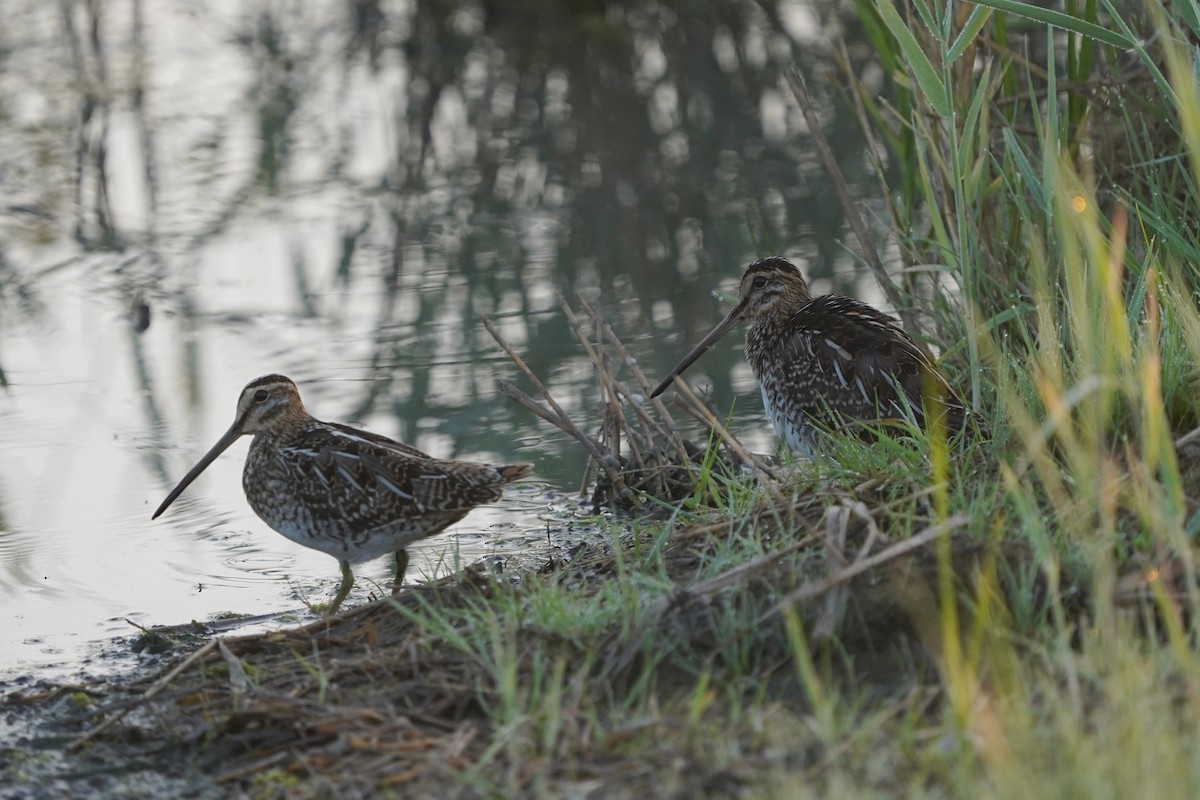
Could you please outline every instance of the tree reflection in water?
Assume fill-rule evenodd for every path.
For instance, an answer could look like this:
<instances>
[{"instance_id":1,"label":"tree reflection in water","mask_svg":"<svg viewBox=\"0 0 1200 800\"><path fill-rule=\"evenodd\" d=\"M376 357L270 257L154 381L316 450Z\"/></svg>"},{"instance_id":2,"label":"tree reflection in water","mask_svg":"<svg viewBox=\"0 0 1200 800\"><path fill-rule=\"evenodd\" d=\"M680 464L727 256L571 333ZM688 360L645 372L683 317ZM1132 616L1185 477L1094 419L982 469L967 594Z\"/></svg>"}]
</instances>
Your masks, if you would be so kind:
<instances>
[{"instance_id":1,"label":"tree reflection in water","mask_svg":"<svg viewBox=\"0 0 1200 800\"><path fill-rule=\"evenodd\" d=\"M135 302L142 296L173 313L187 342L217 324L247 324L246 314L220 316L205 263L234 251L247 272L263 268L252 251L237 253L237 231L248 224L278 224L288 243L282 316L251 315L249 325L280 329L281 370L305 378L354 378L352 419L391 410L405 440L435 433L448 442L440 455L485 451L515 456L521 436L538 441L540 467L577 475L583 456L567 441L550 438L495 391L510 369L478 322L491 315L568 406L594 403L591 373L556 307L556 292L582 292L602 305L649 373L661 372L719 316L710 292L733 286L745 262L760 253L787 253L817 279L853 292L854 256L842 246L842 222L781 76L793 64L808 73L828 60L833 47L822 32L856 24L830 4L597 2L387 3L369 0L169 8L144 2L47 4L16 0L8 17L0 108L40 103L35 124L8 126L9 197L34 211L20 222L19 254L36 263L47 245L73 241L73 254ZM828 99L819 110L851 184L862 184L866 162L850 108ZM750 390L736 341L703 364L715 404L728 409L736 389ZM327 327L294 328L306 319L342 326L355 345L342 352L337 375L297 354ZM154 394L180 391L178 386L156 386L137 337L131 339L153 427L162 429ZM189 392L208 378L194 344L179 346ZM746 399L741 411L760 414L756 399ZM820 69L809 85L828 86Z\"/></svg>"}]
</instances>

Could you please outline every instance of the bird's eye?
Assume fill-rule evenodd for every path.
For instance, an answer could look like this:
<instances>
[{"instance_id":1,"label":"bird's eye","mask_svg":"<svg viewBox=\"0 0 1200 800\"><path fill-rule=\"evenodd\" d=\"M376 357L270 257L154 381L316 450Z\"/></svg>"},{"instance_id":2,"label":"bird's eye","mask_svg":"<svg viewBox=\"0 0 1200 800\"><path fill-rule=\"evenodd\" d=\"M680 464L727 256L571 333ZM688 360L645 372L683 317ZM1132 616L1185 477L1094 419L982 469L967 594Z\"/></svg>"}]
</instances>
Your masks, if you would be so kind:
<instances>
[{"instance_id":1,"label":"bird's eye","mask_svg":"<svg viewBox=\"0 0 1200 800\"><path fill-rule=\"evenodd\" d=\"M767 284L767 277L761 275L755 277L752 282L752 287L755 289L760 289L764 288Z\"/></svg>"},{"instance_id":2,"label":"bird's eye","mask_svg":"<svg viewBox=\"0 0 1200 800\"><path fill-rule=\"evenodd\" d=\"M255 402L264 402L268 397L268 393L265 389L261 389L255 392L254 399Z\"/></svg>"}]
</instances>

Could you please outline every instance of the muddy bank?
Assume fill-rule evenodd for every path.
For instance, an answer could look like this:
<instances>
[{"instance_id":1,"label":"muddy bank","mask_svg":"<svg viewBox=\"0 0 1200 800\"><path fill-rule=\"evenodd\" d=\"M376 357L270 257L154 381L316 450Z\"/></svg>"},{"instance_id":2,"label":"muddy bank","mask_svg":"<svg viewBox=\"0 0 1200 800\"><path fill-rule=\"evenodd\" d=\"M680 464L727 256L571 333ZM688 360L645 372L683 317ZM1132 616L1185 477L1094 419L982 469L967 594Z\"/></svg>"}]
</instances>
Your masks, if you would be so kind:
<instances>
[{"instance_id":1,"label":"muddy bank","mask_svg":"<svg viewBox=\"0 0 1200 800\"><path fill-rule=\"evenodd\" d=\"M640 520L609 530L607 539L557 548L534 568L507 574L485 566L302 626L252 635L170 632L177 646L124 675L55 686L28 681L5 686L4 797L123 796L252 797L399 796L488 797L519 791L529 796L735 796L770 773L804 775L829 755L802 739L782 749L763 729L798 724L812 709L794 668L795 646L787 621L799 618L815 657L842 659L845 683L885 696L905 696L928 684L934 673L913 620L937 584L933 542L950 535L956 571L968 584L986 563L1024 558L1018 551L998 553L963 532L965 519L932 522L906 540L887 537L888 515L867 513L859 501L806 498L784 507L764 504L743 520L709 516L680 526ZM730 543L752 543L758 556L725 560Z\"/></svg>"}]
</instances>

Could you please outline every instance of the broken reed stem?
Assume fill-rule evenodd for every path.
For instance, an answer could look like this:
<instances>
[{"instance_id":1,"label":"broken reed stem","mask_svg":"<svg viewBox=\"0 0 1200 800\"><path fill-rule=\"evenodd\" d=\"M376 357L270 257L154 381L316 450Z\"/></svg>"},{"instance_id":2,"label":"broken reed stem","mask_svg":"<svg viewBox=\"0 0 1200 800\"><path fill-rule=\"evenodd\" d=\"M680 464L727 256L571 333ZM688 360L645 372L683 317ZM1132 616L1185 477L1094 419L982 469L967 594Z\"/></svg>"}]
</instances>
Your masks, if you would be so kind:
<instances>
[{"instance_id":1,"label":"broken reed stem","mask_svg":"<svg viewBox=\"0 0 1200 800\"><path fill-rule=\"evenodd\" d=\"M607 476L622 499L634 507L641 507L641 501L626 485L620 474L620 462L615 454L606 451L593 439L578 428L553 398L545 386L501 334L490 318L483 318L483 324L491 336L536 388L549 408L542 406L511 384L501 383L501 390L532 412L564 431L581 443Z\"/></svg>"},{"instance_id":2,"label":"broken reed stem","mask_svg":"<svg viewBox=\"0 0 1200 800\"><path fill-rule=\"evenodd\" d=\"M1178 450L1200 439L1200 427L1197 427L1175 440L1174 444L1174 448Z\"/></svg>"},{"instance_id":3,"label":"broken reed stem","mask_svg":"<svg viewBox=\"0 0 1200 800\"><path fill-rule=\"evenodd\" d=\"M676 380L674 384L677 393L686 398L693 411L699 414L701 419L715 431L718 435L743 461L752 465L766 480L767 485L781 504L785 503L785 499L780 495L771 480L774 476L769 467L754 455L747 451L737 438L732 435L723 423L699 398L689 384L681 380Z\"/></svg>"},{"instance_id":4,"label":"broken reed stem","mask_svg":"<svg viewBox=\"0 0 1200 800\"><path fill-rule=\"evenodd\" d=\"M582 444L594 461L612 482L622 499L634 506L640 507L641 502L625 483L618 469L614 469L610 463L613 459L612 453L605 453L605 448L593 438L579 429L567 418L559 416L510 383L500 382L500 390L511 399L537 416L562 430Z\"/></svg>"},{"instance_id":5,"label":"broken reed stem","mask_svg":"<svg viewBox=\"0 0 1200 800\"><path fill-rule=\"evenodd\" d=\"M607 353L597 347L602 334L602 321L594 313L589 315L597 330L597 344L593 344L583 333L583 327L580 320L563 295L558 294L560 308L584 349L596 371L601 390L602 403L605 410L605 428L609 433L614 453L620 453L620 439L622 431L630 445L629 449L630 457L639 472L647 469L640 449L634 443L647 441L646 437L638 433L628 422L620 401L621 396L629 396L627 392L615 376Z\"/></svg>"},{"instance_id":6,"label":"broken reed stem","mask_svg":"<svg viewBox=\"0 0 1200 800\"><path fill-rule=\"evenodd\" d=\"M677 455L685 462L689 457L678 434L672 435L667 432L660 426L656 424L654 420L647 412L639 397L631 393L625 385L618 382L616 388L620 394L629 404L639 422L646 428L649 433L637 433L644 446L653 446L652 435L663 436L675 450ZM636 429L630 428L631 434Z\"/></svg>"},{"instance_id":7,"label":"broken reed stem","mask_svg":"<svg viewBox=\"0 0 1200 800\"><path fill-rule=\"evenodd\" d=\"M482 321L487 331L534 386L553 412L565 423L573 427L564 411L553 398L545 386L520 356L507 342L495 326L491 319L485 317Z\"/></svg>"},{"instance_id":8,"label":"broken reed stem","mask_svg":"<svg viewBox=\"0 0 1200 800\"><path fill-rule=\"evenodd\" d=\"M679 468L694 476L695 467L689 444L683 439L664 403L657 399L647 401L651 389L646 377L619 338L593 305L579 298L584 314L578 314L561 294L557 296L559 307L593 367L599 384L601 422L594 436L583 432L551 397L549 391L503 337L490 319L484 319L484 327L542 396L541 402L507 382L500 383L502 392L537 417L559 428L582 444L622 501L640 507L634 488L653 493L664 489L670 496L675 490L670 471ZM773 473L763 461L749 452L684 383L677 396L691 401L680 404L714 431L729 450L767 479L768 489L781 506L789 503L772 481ZM628 368L641 393L634 391L615 374L620 363ZM595 332L595 341L584 326L591 322ZM627 456L622 454L622 438L626 445ZM651 490L661 478L663 485Z\"/></svg>"},{"instance_id":9,"label":"broken reed stem","mask_svg":"<svg viewBox=\"0 0 1200 800\"><path fill-rule=\"evenodd\" d=\"M626 391L626 396L643 424L667 440L680 458L680 462L686 464L690 459L677 428L662 400L653 397L650 401L663 424L659 424L645 410L644 403ZM648 398L652 391L651 386L645 375L640 369L636 359L632 358L622 342L607 322L603 320L598 311L585 298L580 298L580 304L584 309L601 327L605 338L616 351L636 381L642 398Z\"/></svg>"}]
</instances>

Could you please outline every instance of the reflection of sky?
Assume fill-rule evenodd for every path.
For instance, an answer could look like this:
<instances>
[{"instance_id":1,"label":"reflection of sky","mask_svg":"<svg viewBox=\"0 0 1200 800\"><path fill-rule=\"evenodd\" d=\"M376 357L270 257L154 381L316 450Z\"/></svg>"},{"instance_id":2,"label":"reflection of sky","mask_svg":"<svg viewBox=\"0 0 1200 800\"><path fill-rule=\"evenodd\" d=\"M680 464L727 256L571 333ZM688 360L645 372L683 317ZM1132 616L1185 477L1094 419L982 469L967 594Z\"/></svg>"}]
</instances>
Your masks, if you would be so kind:
<instances>
[{"instance_id":1,"label":"reflection of sky","mask_svg":"<svg viewBox=\"0 0 1200 800\"><path fill-rule=\"evenodd\" d=\"M337 360L339 343L297 335L295 349L283 350L274 336L252 336L219 322L200 326L204 381L195 408L187 408L176 359L180 336L176 321L161 313L140 340L150 370L162 381L154 398L166 421L159 429L146 419L146 403L130 353L131 328L123 318L117 292L93 291L93 280L70 269L41 282L38 289L53 300L39 319L6 329L4 357L12 388L0 402L0 419L4 432L4 458L0 460L0 499L8 529L0 534L0 604L9 620L0 647L0 670L21 662L51 660L56 649L77 647L83 639L133 631L119 617L145 624L176 623L229 610L258 613L298 607L288 581L299 585L313 600L326 600L339 580L336 561L278 537L251 513L242 495L240 474L248 438L215 462L161 519L151 522L150 513L174 483L228 425L242 383L285 362L308 360L314 372ZM479 509L444 535L413 546L409 579L448 572L456 554L465 560L544 538L544 498L534 489L514 492L504 506ZM336 419L346 381L335 378L301 387L314 412ZM372 580L389 586L389 559L357 566L356 598L363 598ZM383 416L367 421L374 430L394 434L395 420ZM435 452L447 442L421 442ZM467 453L485 460L495 454Z\"/></svg>"},{"instance_id":2,"label":"reflection of sky","mask_svg":"<svg viewBox=\"0 0 1200 800\"><path fill-rule=\"evenodd\" d=\"M636 36L635 74L625 88L556 66L518 93L504 82L516 74L499 30L462 60L462 72L444 86L430 119L431 146L422 163L409 78L436 43L420 43L407 63L393 45L371 67L361 53L348 56L347 5L339 0L288 5L274 53L259 17L234 0L204 5L141 3L142 22L102 4L102 55L87 45L85 6L71 5L78 49L71 46L57 3L7 0L0 41L0 256L30 283L42 311L25 313L11 288L0 294L0 361L13 387L0 401L0 607L13 620L0 640L0 668L72 654L80 640L129 631L121 616L146 624L175 623L227 610L256 614L297 605L285 576L317 600L328 599L339 579L335 560L285 541L253 516L241 495L240 472L247 442L233 446L155 523L148 516L173 484L228 426L241 386L268 371L292 376L314 415L398 437L437 456L535 462L539 477L558 489L574 490L585 462L580 448L501 397L499 381L522 382L478 322L489 315L580 422L597 402L592 369L557 311L557 291L580 291L601 303L653 382L724 312L708 296L714 287L729 295L758 238L804 262L819 259L807 212L830 204L808 196L824 183L806 148L796 145L798 116L773 78L759 97L703 96L672 43L654 29ZM541 495L529 490L474 513L444 536L414 546L409 578L432 571L458 541L477 554L526 546L526 530L543 535ZM762 453L773 446L738 335L731 335L688 372L695 386L712 385L719 412L736 398L743 441ZM788 42L761 16L739 39L725 26L692 44L723 76L778 60ZM777 10L789 35L811 47L820 44L808 6L786 1ZM72 237L77 223L89 245L98 240L101 207L123 243L117 250L78 246ZM152 308L152 327L138 337L123 318L138 293ZM287 150L271 192L261 169L264 140ZM361 598L372 580L391 580L388 559L356 567ZM614 110L581 104L579 86L634 105ZM855 257L838 243L834 274L852 280ZM87 127L79 123L86 90L101 98ZM345 240L358 236L347 274L339 275ZM383 290L398 252L402 259L394 294ZM747 147L716 139L739 124ZM635 124L596 131L600 122L645 121L652 136ZM747 230L751 198L765 232ZM289 109L282 130L266 130L279 109ZM830 269L813 283L817 291L834 288ZM146 89L144 110L131 101L137 85ZM105 146L103 182L92 155ZM402 23L421 12L399 3ZM460 14L459 32L476 24Z\"/></svg>"},{"instance_id":3,"label":"reflection of sky","mask_svg":"<svg viewBox=\"0 0 1200 800\"><path fill-rule=\"evenodd\" d=\"M282 198L255 197L234 222L208 238L215 216L253 173L257 131L242 105L250 76L245 57L227 46L234 21L155 18L163 6L146 4L154 87L158 249L140 254L77 256L69 245L36 241L37 229L11 215L6 255L36 270L66 258L69 266L30 282L43 305L40 313L21 318L6 306L1 359L13 389L0 402L5 456L0 461L0 501L7 530L0 532L0 605L10 620L0 643L0 669L61 659L71 663L84 640L134 631L121 617L143 624L172 624L229 610L258 613L297 607L295 588L316 600L328 600L339 579L336 561L277 536L251 513L242 495L240 474L248 440L231 448L156 522L149 515L175 481L228 426L238 393L246 381L268 372L284 372L298 381L312 412L337 421L359 404L381 305L378 280L334 280L345 210L361 202L337 182L321 181L324 167L304 146L329 131L302 127L290 178L303 187ZM412 546L409 581L452 571L454 563L544 538L541 495L527 489L500 506L477 510L442 536ZM107 132L107 186L115 228L143 238L152 217L136 118L130 110L113 108ZM357 82L343 105L375 125L355 126L347 175L378 175L387 165L386 121L396 79L395 69ZM450 301L420 336L434 351L430 405L439 405L438 393L461 389L466 344L461 315ZM50 98L69 98L66 87L12 84L12 71L1 73L27 128L64 124ZM433 421L417 418L405 438L436 455L498 460L501 455L446 436ZM457 281L444 268L407 275L393 315L398 326L417 318L417 291ZM144 291L154 313L151 328L137 339L124 318L133 289ZM356 599L363 599L374 581L390 586L389 558L356 567ZM376 432L399 436L398 420L383 404L359 421ZM294 263L302 252L310 295L321 316L305 319ZM21 48L9 66L49 81L63 71L32 69L35 48ZM46 7L44 54L65 56L50 7ZM70 216L70 205L56 208L29 182L27 196L6 198ZM114 14L108 33L118 39L125 21ZM511 317L504 324L516 341L524 337Z\"/></svg>"}]
</instances>

